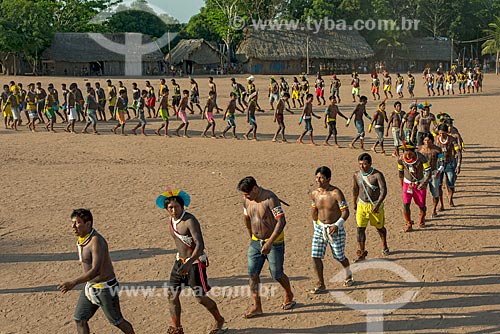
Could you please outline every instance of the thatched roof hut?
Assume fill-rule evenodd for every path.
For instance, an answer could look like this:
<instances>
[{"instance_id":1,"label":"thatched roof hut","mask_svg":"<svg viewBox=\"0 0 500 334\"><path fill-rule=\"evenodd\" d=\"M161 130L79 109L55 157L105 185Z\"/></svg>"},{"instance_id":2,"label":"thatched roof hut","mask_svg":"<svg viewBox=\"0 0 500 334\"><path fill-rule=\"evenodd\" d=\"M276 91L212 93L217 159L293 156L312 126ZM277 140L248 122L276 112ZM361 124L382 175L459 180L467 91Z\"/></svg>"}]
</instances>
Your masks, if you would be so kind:
<instances>
[{"instance_id":1,"label":"thatched roof hut","mask_svg":"<svg viewBox=\"0 0 500 334\"><path fill-rule=\"evenodd\" d=\"M423 38L414 38L404 41L406 48L406 52L398 54L398 58L422 61L442 61L440 62L450 61L452 44L450 39L442 38L425 37ZM456 58L456 52L452 55Z\"/></svg>"},{"instance_id":2,"label":"thatched roof hut","mask_svg":"<svg viewBox=\"0 0 500 334\"><path fill-rule=\"evenodd\" d=\"M45 74L56 75L97 75L120 76L125 75L125 57L123 54L115 53L100 45L92 38L90 33L55 33L51 46L43 52L42 57L43 70ZM163 63L163 53L158 49L151 53L142 55L142 65L144 74L159 74ZM128 34L138 35L144 45L153 41L151 36L134 33L114 33L112 34L101 34L107 39L114 43L125 44L126 36Z\"/></svg>"},{"instance_id":3,"label":"thatched roof hut","mask_svg":"<svg viewBox=\"0 0 500 334\"><path fill-rule=\"evenodd\" d=\"M386 59L386 63L390 64L389 68L393 70L405 71L409 69L412 70L423 70L425 67L430 66L435 69L442 64L444 70L450 69L450 62L451 58L456 59L457 55L455 51L452 51L452 43L450 39L442 37L438 38L430 37L422 37L418 38L409 38L403 41L403 47L394 50L391 57Z\"/></svg>"},{"instance_id":4,"label":"thatched roof hut","mask_svg":"<svg viewBox=\"0 0 500 334\"><path fill-rule=\"evenodd\" d=\"M313 63L340 62L354 62L372 57L374 53L371 47L361 35L355 30L338 31L334 30L322 30L317 33L300 28L296 30L272 30L247 28L244 33L244 37L236 52L237 59L246 64L247 71L254 73L272 73L278 71L284 73L295 73L305 70L307 53L307 44L309 44L309 58Z\"/></svg>"},{"instance_id":5,"label":"thatched roof hut","mask_svg":"<svg viewBox=\"0 0 500 334\"><path fill-rule=\"evenodd\" d=\"M220 65L223 56L219 50L204 39L183 39L166 55L165 60L172 65L181 67L185 73L192 74L195 72L209 72Z\"/></svg>"}]
</instances>

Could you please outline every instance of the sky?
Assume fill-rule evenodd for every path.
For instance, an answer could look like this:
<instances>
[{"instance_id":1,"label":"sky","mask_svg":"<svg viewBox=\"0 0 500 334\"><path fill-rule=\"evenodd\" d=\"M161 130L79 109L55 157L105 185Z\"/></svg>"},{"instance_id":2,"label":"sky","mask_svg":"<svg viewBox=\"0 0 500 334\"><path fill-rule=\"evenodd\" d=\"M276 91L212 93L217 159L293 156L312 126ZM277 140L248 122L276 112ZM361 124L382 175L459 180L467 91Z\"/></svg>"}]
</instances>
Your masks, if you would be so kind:
<instances>
[{"instance_id":1,"label":"sky","mask_svg":"<svg viewBox=\"0 0 500 334\"><path fill-rule=\"evenodd\" d=\"M204 0L148 0L149 3L162 9L169 13L172 16L177 19L182 23L186 23L189 21L190 17L198 13L201 7L204 6Z\"/></svg>"}]
</instances>

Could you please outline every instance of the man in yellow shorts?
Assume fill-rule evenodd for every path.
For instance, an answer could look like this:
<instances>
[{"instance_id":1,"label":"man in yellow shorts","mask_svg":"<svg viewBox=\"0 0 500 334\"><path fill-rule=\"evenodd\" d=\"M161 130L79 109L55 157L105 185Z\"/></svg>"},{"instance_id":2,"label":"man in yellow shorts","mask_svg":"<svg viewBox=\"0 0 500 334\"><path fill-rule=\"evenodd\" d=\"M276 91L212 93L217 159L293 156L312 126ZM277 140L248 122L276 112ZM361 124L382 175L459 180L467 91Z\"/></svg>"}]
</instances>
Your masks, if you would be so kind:
<instances>
[{"instance_id":1,"label":"man in yellow shorts","mask_svg":"<svg viewBox=\"0 0 500 334\"><path fill-rule=\"evenodd\" d=\"M359 171L354 172L353 193L356 213L357 229L357 238L358 244L357 257L354 262L361 261L365 259L368 253L365 249L366 235L365 231L369 223L376 228L379 235L382 241L383 254L389 256L390 252L386 241L387 231L385 227L384 205L383 202L387 194L386 182L383 174L372 167L372 157L367 153L363 153L358 157Z\"/></svg>"}]
</instances>

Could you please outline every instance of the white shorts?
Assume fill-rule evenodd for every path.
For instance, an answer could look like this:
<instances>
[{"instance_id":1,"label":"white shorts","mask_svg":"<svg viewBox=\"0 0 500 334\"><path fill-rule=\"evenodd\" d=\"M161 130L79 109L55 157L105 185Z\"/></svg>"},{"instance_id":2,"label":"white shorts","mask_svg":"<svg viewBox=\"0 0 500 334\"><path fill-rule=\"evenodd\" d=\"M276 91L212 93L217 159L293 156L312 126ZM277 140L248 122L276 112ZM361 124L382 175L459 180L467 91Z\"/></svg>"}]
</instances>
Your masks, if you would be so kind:
<instances>
[{"instance_id":1,"label":"white shorts","mask_svg":"<svg viewBox=\"0 0 500 334\"><path fill-rule=\"evenodd\" d=\"M446 87L447 92L449 90L453 90L453 84L452 83L448 83L447 82Z\"/></svg>"},{"instance_id":2,"label":"white shorts","mask_svg":"<svg viewBox=\"0 0 500 334\"><path fill-rule=\"evenodd\" d=\"M399 93L403 93L403 86L402 84L398 84L397 87L397 91L398 95Z\"/></svg>"},{"instance_id":3,"label":"white shorts","mask_svg":"<svg viewBox=\"0 0 500 334\"><path fill-rule=\"evenodd\" d=\"M11 107L11 110L13 117L14 120L18 120L20 115L19 110L19 108L17 107Z\"/></svg>"},{"instance_id":4,"label":"white shorts","mask_svg":"<svg viewBox=\"0 0 500 334\"><path fill-rule=\"evenodd\" d=\"M469 87L473 87L474 86L473 81L473 80L468 79L467 82L467 86Z\"/></svg>"},{"instance_id":5,"label":"white shorts","mask_svg":"<svg viewBox=\"0 0 500 334\"><path fill-rule=\"evenodd\" d=\"M77 120L78 118L78 116L75 108L73 107L72 106L69 110L68 120Z\"/></svg>"}]
</instances>

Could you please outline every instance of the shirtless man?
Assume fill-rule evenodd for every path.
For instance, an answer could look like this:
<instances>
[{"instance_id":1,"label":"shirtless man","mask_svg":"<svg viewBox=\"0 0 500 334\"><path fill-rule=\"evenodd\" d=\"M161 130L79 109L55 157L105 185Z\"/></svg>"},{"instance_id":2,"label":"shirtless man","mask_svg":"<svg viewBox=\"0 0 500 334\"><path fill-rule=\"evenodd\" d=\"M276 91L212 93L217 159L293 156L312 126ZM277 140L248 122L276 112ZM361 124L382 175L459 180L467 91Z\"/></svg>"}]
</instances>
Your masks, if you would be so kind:
<instances>
[{"instance_id":1,"label":"shirtless man","mask_svg":"<svg viewBox=\"0 0 500 334\"><path fill-rule=\"evenodd\" d=\"M395 150L391 155L395 157L399 157L399 147L402 143L402 136L401 127L403 119L405 112L401 110L401 102L397 101L394 104L394 110L389 118L389 120L386 131L385 135L388 136L389 128L391 128L394 144Z\"/></svg>"},{"instance_id":2,"label":"shirtless man","mask_svg":"<svg viewBox=\"0 0 500 334\"><path fill-rule=\"evenodd\" d=\"M364 115L371 120L371 118L366 111L366 105L368 100L366 96L360 96L360 102L354 110L351 115L347 120L346 127L348 127L353 116L354 118L355 126L359 134L354 138L350 144L351 149L356 147L354 145L359 138L360 141L360 148L364 150L364 136L365 136L363 116Z\"/></svg>"},{"instance_id":3,"label":"shirtless man","mask_svg":"<svg viewBox=\"0 0 500 334\"><path fill-rule=\"evenodd\" d=\"M228 330L224 326L225 320L221 315L215 302L207 296L207 292L212 288L208 285L208 280L206 272L208 265L208 260L204 250L204 242L200 225L195 216L185 210L190 203L190 196L185 192L181 190L172 191L168 190L160 195L156 200L156 204L159 208L167 211L169 215L169 230L177 249L176 260L171 271L167 290L169 299L169 308L172 324L168 329L166 333L177 334L183 334L184 332L181 323L181 305L179 297L183 289L188 286L193 290L193 294L197 301L207 309L215 319L215 323L210 333L213 334L223 333Z\"/></svg>"},{"instance_id":4,"label":"shirtless man","mask_svg":"<svg viewBox=\"0 0 500 334\"><path fill-rule=\"evenodd\" d=\"M330 103L328 107L325 111L325 118L324 127L329 129L329 132L323 144L323 145L327 146L331 145L328 142L332 135L334 136L335 146L338 148L341 148L338 144L337 137L337 130L336 126L337 120L337 115L342 117L347 120L348 118L340 112L339 108L336 104L336 97L332 94L329 99Z\"/></svg>"},{"instance_id":5,"label":"shirtless man","mask_svg":"<svg viewBox=\"0 0 500 334\"><path fill-rule=\"evenodd\" d=\"M247 118L246 116L247 122L250 126L249 130L242 136L249 141L249 137L250 133L254 133L253 134L252 140L257 140L256 133L257 129L257 125L255 116L255 112L258 106L257 101L257 93L255 92L249 96L249 98L246 110Z\"/></svg>"},{"instance_id":6,"label":"shirtless man","mask_svg":"<svg viewBox=\"0 0 500 334\"><path fill-rule=\"evenodd\" d=\"M431 176L431 167L429 162L425 156L421 153L417 152L415 146L404 143L400 148L403 150L403 154L398 160L398 166L400 183L402 188L403 200L403 214L405 221L405 226L404 231L408 232L413 230L411 216L410 205L412 198L420 210L420 214L419 227L425 227L426 205L426 188Z\"/></svg>"},{"instance_id":7,"label":"shirtless man","mask_svg":"<svg viewBox=\"0 0 500 334\"><path fill-rule=\"evenodd\" d=\"M383 82L383 89L385 96L386 99L388 99L388 93L392 99L393 98L392 89L392 79L388 72L385 72L382 80Z\"/></svg>"},{"instance_id":8,"label":"shirtless man","mask_svg":"<svg viewBox=\"0 0 500 334\"><path fill-rule=\"evenodd\" d=\"M108 245L106 241L93 227L93 218L91 212L86 209L76 209L71 213L72 228L75 234L78 238L78 247L79 259L82 264L83 274L73 280L58 285L58 289L63 293L70 291L77 285L86 283L85 288L81 292L74 315L78 334L90 334L88 322L93 316L100 306L109 322L118 328L124 333L131 334L135 333L131 324L123 318L120 308L119 299L119 284L116 278L111 260L109 254Z\"/></svg>"},{"instance_id":9,"label":"shirtless man","mask_svg":"<svg viewBox=\"0 0 500 334\"><path fill-rule=\"evenodd\" d=\"M274 102L278 102L279 100L279 85L277 81L276 81L274 77L271 77L271 80L268 92L268 95L271 108L271 111L275 111L274 104Z\"/></svg>"},{"instance_id":10,"label":"shirtless man","mask_svg":"<svg viewBox=\"0 0 500 334\"><path fill-rule=\"evenodd\" d=\"M428 135L424 137L424 143L419 150L427 159L429 161L431 169L431 178L429 182L429 189L433 199L433 208L431 217L434 218L437 216L437 206L439 202L440 194L439 176L444 170L444 156L441 149L438 146L434 145L434 137L432 134L428 134Z\"/></svg>"},{"instance_id":11,"label":"shirtless man","mask_svg":"<svg viewBox=\"0 0 500 334\"><path fill-rule=\"evenodd\" d=\"M373 126L377 135L377 140L374 144L371 149L375 153L377 153L376 149L379 144L382 151L379 153L385 154L383 143L384 139L384 125L388 120L385 110L386 104L385 103L385 98L384 101L378 104L378 108L376 112L372 118L372 121L368 128L370 133Z\"/></svg>"},{"instance_id":12,"label":"shirtless man","mask_svg":"<svg viewBox=\"0 0 500 334\"><path fill-rule=\"evenodd\" d=\"M462 156L461 149L455 137L449 135L449 128L447 124L441 124L438 128L438 135L436 138L436 145L441 148L444 156L444 168L443 173L439 174L440 202L441 202L440 211L444 210L443 199L443 195L441 187L443 183L444 175L446 173L448 192L449 205L453 207L455 206L453 200L456 178L460 171Z\"/></svg>"},{"instance_id":13,"label":"shirtless man","mask_svg":"<svg viewBox=\"0 0 500 334\"><path fill-rule=\"evenodd\" d=\"M437 124L435 115L430 112L430 108L432 105L425 102L419 105L419 107L423 112L415 117L414 125L412 134L412 138L414 137L416 131L417 141L417 147L423 145L423 139L427 134L431 133L431 125L433 124L435 128Z\"/></svg>"},{"instance_id":14,"label":"shirtless man","mask_svg":"<svg viewBox=\"0 0 500 334\"><path fill-rule=\"evenodd\" d=\"M304 107L303 112L300 118L299 124L300 126L303 120L305 124L305 128L304 130L297 140L297 143L304 144L302 140L305 135L309 132L310 145L316 145L313 140L313 136L312 117L319 119L322 117L316 115L313 111L312 106L313 98L314 98L312 94L307 94Z\"/></svg>"},{"instance_id":15,"label":"shirtless man","mask_svg":"<svg viewBox=\"0 0 500 334\"><path fill-rule=\"evenodd\" d=\"M404 115L403 118L400 129L400 131L402 135L402 139L406 141L407 143L411 143L414 144L415 140L413 135L413 131L414 123L415 119L418 114L417 111L418 105L414 102L409 105L409 112Z\"/></svg>"},{"instance_id":16,"label":"shirtless man","mask_svg":"<svg viewBox=\"0 0 500 334\"><path fill-rule=\"evenodd\" d=\"M231 79L231 84L232 92L236 95L239 106L243 109L246 107L246 103L245 99L246 95L246 91L244 87L241 83L238 83L234 77L232 78Z\"/></svg>"},{"instance_id":17,"label":"shirtless man","mask_svg":"<svg viewBox=\"0 0 500 334\"><path fill-rule=\"evenodd\" d=\"M36 87L35 94L36 92L37 110L39 118L39 119L42 124L45 123L43 116L44 115L45 101L47 94L45 90L42 86L41 82L36 82Z\"/></svg>"},{"instance_id":18,"label":"shirtless man","mask_svg":"<svg viewBox=\"0 0 500 334\"><path fill-rule=\"evenodd\" d=\"M236 134L235 111L237 110L242 113L244 113L244 111L236 106L237 96L234 92L230 92L230 100L226 109L226 111L223 117L223 121L227 119L228 124L221 134L221 138L226 138L225 135L226 134L228 130L232 129L233 138L238 140L238 136Z\"/></svg>"},{"instance_id":19,"label":"shirtless man","mask_svg":"<svg viewBox=\"0 0 500 334\"><path fill-rule=\"evenodd\" d=\"M354 262L365 260L368 253L365 249L366 237L366 228L369 223L376 228L382 242L382 251L384 255L389 255L390 251L387 244L387 231L385 227L384 202L387 192L386 182L383 174L372 167L372 157L367 153L363 153L358 157L359 171L354 172L353 181L353 201L355 205L357 228L357 238L358 244L357 257Z\"/></svg>"},{"instance_id":20,"label":"shirtless man","mask_svg":"<svg viewBox=\"0 0 500 334\"><path fill-rule=\"evenodd\" d=\"M204 112L201 108L199 100L199 89L198 84L195 80L194 78L190 78L190 94L189 101L192 112L190 113L194 113L194 110L193 105L197 106L201 114Z\"/></svg>"},{"instance_id":21,"label":"shirtless man","mask_svg":"<svg viewBox=\"0 0 500 334\"><path fill-rule=\"evenodd\" d=\"M272 140L274 142L278 141L277 140L278 135L281 134L282 143L283 142L287 142L285 135L284 111L285 110L289 112L291 114L295 114L290 110L289 106L288 109L285 104L288 103L288 98L289 100L290 96L288 92L285 92L280 98L277 104L274 115L274 122L278 122L278 129L274 136Z\"/></svg>"},{"instance_id":22,"label":"shirtless man","mask_svg":"<svg viewBox=\"0 0 500 334\"><path fill-rule=\"evenodd\" d=\"M271 191L258 186L256 181L251 175L242 179L238 184L237 188L243 196L243 207L244 221L251 239L248 254L248 272L250 276L250 287L253 303L251 310L244 314L244 318L249 319L263 314L260 292L260 274L265 261L268 260L271 275L274 280L278 281L285 291L284 301L280 307L284 310L290 310L297 304L294 300L289 279L286 275L283 270L285 246L284 237L284 228L286 224L284 212L281 206L280 199Z\"/></svg>"},{"instance_id":23,"label":"shirtless man","mask_svg":"<svg viewBox=\"0 0 500 334\"><path fill-rule=\"evenodd\" d=\"M345 243L346 235L344 225L349 216L349 211L347 202L342 191L338 188L330 184L331 178L331 171L327 166L323 166L316 169L315 177L318 188L312 192L312 210L311 212L313 221L314 231L312 242L312 254L314 270L318 280L317 284L310 292L314 294L318 294L326 292L326 286L324 281L323 268L323 261L326 251L327 245L329 245L334 259L341 263L345 270L346 278L344 282L344 286L351 286L354 282L352 278L352 273L349 268L350 264L348 259L345 256Z\"/></svg>"},{"instance_id":24,"label":"shirtless man","mask_svg":"<svg viewBox=\"0 0 500 334\"><path fill-rule=\"evenodd\" d=\"M209 95L212 91L214 95L214 100L216 111L216 113L220 113L218 112L223 110L217 106L217 88L215 83L213 77L209 77L209 81L208 85L209 89Z\"/></svg>"}]
</instances>

